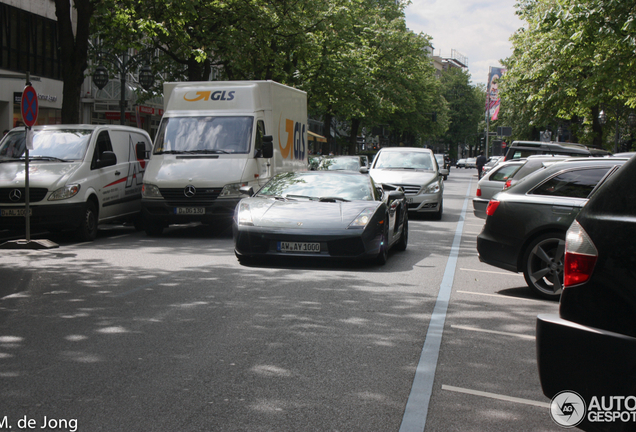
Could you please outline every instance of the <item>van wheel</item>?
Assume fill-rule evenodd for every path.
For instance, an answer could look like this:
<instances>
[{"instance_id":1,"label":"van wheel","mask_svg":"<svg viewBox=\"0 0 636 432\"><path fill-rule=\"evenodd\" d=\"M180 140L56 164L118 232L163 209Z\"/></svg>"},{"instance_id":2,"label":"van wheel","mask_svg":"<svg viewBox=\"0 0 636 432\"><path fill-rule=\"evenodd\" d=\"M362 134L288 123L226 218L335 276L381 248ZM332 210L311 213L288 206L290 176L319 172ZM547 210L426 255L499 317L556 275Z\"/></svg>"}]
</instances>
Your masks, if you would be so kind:
<instances>
[{"instance_id":1,"label":"van wheel","mask_svg":"<svg viewBox=\"0 0 636 432\"><path fill-rule=\"evenodd\" d=\"M97 211L95 205L92 201L88 201L86 205L82 219L80 223L80 226L76 232L78 240L85 242L89 241L93 241L97 235L98 219Z\"/></svg>"}]
</instances>

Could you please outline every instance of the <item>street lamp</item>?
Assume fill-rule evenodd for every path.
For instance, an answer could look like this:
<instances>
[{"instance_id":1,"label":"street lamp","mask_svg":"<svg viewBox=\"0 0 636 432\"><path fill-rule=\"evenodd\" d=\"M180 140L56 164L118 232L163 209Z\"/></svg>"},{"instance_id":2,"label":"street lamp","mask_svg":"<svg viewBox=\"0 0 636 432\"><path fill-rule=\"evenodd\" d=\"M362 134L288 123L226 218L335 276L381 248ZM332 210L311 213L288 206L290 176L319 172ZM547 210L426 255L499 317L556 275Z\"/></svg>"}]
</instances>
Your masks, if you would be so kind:
<instances>
[{"instance_id":1,"label":"street lamp","mask_svg":"<svg viewBox=\"0 0 636 432\"><path fill-rule=\"evenodd\" d=\"M128 52L124 52L121 59L117 56L113 55L109 53L100 51L98 54L100 62L92 75L93 82L101 91L109 81L107 68L100 61L104 58L110 60L117 70L120 76L120 124L125 125L126 97L126 74L140 63L141 59L147 60L147 54L140 54L129 56ZM145 90L149 90L152 86L154 82L154 77L150 66L146 63L141 68L139 74L139 82Z\"/></svg>"}]
</instances>

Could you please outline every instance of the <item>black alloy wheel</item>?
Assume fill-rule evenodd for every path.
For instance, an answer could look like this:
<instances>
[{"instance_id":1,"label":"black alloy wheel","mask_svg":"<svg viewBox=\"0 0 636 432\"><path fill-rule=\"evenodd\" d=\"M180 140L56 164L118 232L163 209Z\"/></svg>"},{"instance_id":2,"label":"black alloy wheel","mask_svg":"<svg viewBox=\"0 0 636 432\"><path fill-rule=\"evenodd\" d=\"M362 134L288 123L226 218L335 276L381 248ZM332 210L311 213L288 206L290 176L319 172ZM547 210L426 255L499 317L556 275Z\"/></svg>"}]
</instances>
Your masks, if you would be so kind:
<instances>
[{"instance_id":1,"label":"black alloy wheel","mask_svg":"<svg viewBox=\"0 0 636 432\"><path fill-rule=\"evenodd\" d=\"M97 210L95 204L91 201L87 201L84 212L83 216L80 222L80 225L76 233L78 240L84 242L93 241L97 237L98 223L98 217Z\"/></svg>"}]
</instances>

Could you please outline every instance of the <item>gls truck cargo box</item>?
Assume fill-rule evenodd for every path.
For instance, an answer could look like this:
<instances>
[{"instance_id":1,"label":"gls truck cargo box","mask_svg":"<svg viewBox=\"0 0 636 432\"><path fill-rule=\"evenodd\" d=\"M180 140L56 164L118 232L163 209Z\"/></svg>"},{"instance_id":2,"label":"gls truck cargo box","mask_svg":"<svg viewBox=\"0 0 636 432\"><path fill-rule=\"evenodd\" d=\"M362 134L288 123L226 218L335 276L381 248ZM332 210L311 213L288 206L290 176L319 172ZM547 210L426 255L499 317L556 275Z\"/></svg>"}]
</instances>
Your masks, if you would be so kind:
<instances>
[{"instance_id":1,"label":"gls truck cargo box","mask_svg":"<svg viewBox=\"0 0 636 432\"><path fill-rule=\"evenodd\" d=\"M231 221L235 207L241 197L239 190L242 186L251 186L256 190L277 173L307 169L307 101L305 92L270 81L202 82L164 83L165 111L155 139L154 148L144 178L142 208L148 235L159 235L168 224L198 221L211 224L223 221Z\"/></svg>"}]
</instances>

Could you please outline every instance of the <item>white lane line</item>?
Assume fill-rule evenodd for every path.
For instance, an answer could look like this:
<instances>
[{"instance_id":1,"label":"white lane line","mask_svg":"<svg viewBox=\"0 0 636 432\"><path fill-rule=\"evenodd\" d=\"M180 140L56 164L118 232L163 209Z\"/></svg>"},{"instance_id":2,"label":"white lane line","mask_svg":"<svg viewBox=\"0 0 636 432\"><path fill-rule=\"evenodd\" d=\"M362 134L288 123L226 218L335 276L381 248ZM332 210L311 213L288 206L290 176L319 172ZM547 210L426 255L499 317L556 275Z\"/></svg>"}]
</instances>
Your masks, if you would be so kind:
<instances>
[{"instance_id":1,"label":"white lane line","mask_svg":"<svg viewBox=\"0 0 636 432\"><path fill-rule=\"evenodd\" d=\"M537 401L526 399L513 397L499 394L469 389L457 387L446 385L442 385L442 390L457 392L467 394L495 399L504 401L517 403L540 407L543 408L550 408L550 403Z\"/></svg>"},{"instance_id":2,"label":"white lane line","mask_svg":"<svg viewBox=\"0 0 636 432\"><path fill-rule=\"evenodd\" d=\"M424 344L416 370L412 387L405 409L402 421L399 432L424 432L429 404L432 394L433 386L447 311L452 289L455 271L459 254L467 207L472 184L470 179L459 221L456 229L450 252L434 309L429 324Z\"/></svg>"},{"instance_id":3,"label":"white lane line","mask_svg":"<svg viewBox=\"0 0 636 432\"><path fill-rule=\"evenodd\" d=\"M465 330L480 332L500 335L509 336L525 339L532 340L536 340L535 336L528 335L516 333L498 331L479 328L466 326L456 325L452 325L449 327Z\"/></svg>"},{"instance_id":4,"label":"white lane line","mask_svg":"<svg viewBox=\"0 0 636 432\"><path fill-rule=\"evenodd\" d=\"M474 295L494 297L498 298L525 301L546 304L551 302L549 301L531 299L520 297L508 296L497 294L491 294L485 293L473 292L458 290L457 293L469 294Z\"/></svg>"},{"instance_id":5,"label":"white lane line","mask_svg":"<svg viewBox=\"0 0 636 432\"><path fill-rule=\"evenodd\" d=\"M510 272L502 272L494 271L482 270L474 269L460 268L460 270L465 271L494 274L507 275L512 275L519 276L523 277L523 275L518 273Z\"/></svg>"}]
</instances>

